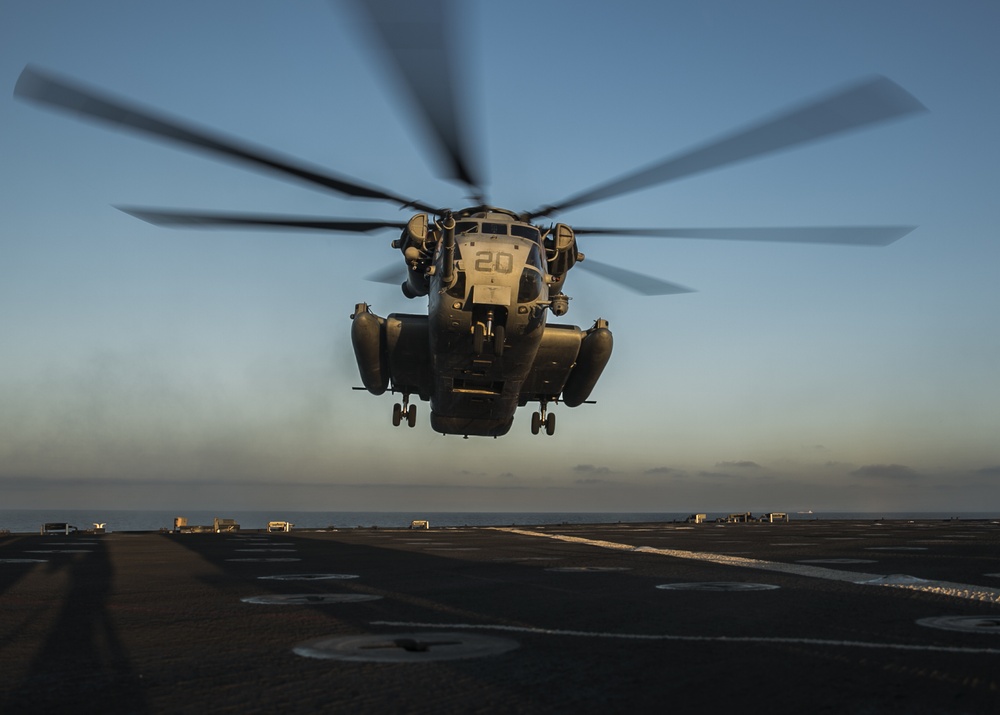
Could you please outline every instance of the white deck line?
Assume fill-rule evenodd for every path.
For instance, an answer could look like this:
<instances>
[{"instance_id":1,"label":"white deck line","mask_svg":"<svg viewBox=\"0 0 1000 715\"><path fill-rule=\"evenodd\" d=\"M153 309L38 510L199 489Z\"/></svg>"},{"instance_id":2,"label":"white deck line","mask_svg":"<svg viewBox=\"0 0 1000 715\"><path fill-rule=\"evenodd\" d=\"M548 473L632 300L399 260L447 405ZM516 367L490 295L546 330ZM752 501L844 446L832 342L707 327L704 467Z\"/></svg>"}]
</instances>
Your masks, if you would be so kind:
<instances>
[{"instance_id":1,"label":"white deck line","mask_svg":"<svg viewBox=\"0 0 1000 715\"><path fill-rule=\"evenodd\" d=\"M621 551L665 556L713 563L722 565L778 572L821 579L912 590L970 600L1000 604L1000 589L942 581L926 580L912 577L847 571L796 563L775 562L730 555L642 546L550 533L546 533L507 527L492 527L499 531L528 536L539 537Z\"/></svg>"}]
</instances>

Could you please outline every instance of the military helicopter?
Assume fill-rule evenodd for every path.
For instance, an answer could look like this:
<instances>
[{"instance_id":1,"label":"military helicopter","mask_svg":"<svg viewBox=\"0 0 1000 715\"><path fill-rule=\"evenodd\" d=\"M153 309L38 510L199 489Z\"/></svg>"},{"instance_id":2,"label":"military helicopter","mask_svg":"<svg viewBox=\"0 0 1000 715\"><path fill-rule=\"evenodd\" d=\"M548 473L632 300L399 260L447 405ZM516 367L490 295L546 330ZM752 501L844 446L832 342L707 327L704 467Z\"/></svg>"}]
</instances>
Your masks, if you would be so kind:
<instances>
[{"instance_id":1,"label":"military helicopter","mask_svg":"<svg viewBox=\"0 0 1000 715\"><path fill-rule=\"evenodd\" d=\"M388 228L402 231L391 245L401 252L405 266L369 276L384 282L400 281L406 298L428 297L428 313L376 315L364 301L355 305L351 335L363 387L372 394L400 393L391 418L395 426L416 424L414 397L430 402L430 427L439 433L499 437L510 430L517 407L539 403L531 418L531 433L555 433L555 415L548 407L558 402L572 408L586 403L610 359L613 341L607 322L599 318L588 328L548 322L549 313L558 317L567 313L570 298L564 291L567 273L579 266L645 296L691 292L687 287L585 258L576 238L586 235L644 236L885 246L912 231L914 226L876 226L689 229L671 228L585 228L544 221L567 210L925 110L918 100L884 76L865 80L556 202L525 211L514 211L489 205L458 107L451 44L446 39L455 8L446 0L419 3L396 0L357 1L357 17L403 81L446 168L444 176L470 189L473 206L456 208L435 207L158 113L30 65L21 72L14 96L178 144L351 197L385 201L415 212L408 221L321 218L118 207L137 218L162 226L292 229L366 233Z\"/></svg>"}]
</instances>

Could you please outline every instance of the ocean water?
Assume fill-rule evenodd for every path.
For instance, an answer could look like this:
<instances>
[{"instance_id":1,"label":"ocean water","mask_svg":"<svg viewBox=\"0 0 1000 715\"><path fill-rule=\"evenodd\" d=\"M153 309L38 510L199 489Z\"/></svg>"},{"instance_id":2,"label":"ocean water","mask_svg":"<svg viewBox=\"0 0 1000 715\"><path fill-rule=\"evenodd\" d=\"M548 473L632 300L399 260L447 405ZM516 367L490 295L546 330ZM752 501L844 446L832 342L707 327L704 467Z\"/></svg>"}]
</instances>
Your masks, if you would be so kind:
<instances>
[{"instance_id":1,"label":"ocean water","mask_svg":"<svg viewBox=\"0 0 1000 715\"><path fill-rule=\"evenodd\" d=\"M404 528L414 519L429 520L431 527L638 523L683 521L690 513L670 512L643 513L579 512L480 512L474 513L452 512L334 512L254 511L143 511L106 509L68 510L0 510L0 529L15 533L38 533L44 522L66 522L82 530L92 528L95 523L104 523L106 531L154 531L173 528L174 517L186 517L189 525L211 525L215 517L233 519L244 529L264 529L269 521L290 521L298 528ZM789 514L791 520L832 519L859 519L863 520L896 519L944 520L953 519L1000 519L1000 511L992 512L938 513L901 512L897 513L826 512ZM727 515L721 513L707 513L710 520Z\"/></svg>"}]
</instances>

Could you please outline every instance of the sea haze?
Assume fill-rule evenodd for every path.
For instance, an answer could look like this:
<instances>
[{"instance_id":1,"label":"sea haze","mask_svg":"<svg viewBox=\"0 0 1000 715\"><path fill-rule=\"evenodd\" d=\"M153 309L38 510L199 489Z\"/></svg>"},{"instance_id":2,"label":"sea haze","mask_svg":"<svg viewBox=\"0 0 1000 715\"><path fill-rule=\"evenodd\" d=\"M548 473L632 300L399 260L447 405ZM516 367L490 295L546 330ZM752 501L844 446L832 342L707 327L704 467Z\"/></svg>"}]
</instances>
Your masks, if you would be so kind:
<instances>
[{"instance_id":1,"label":"sea haze","mask_svg":"<svg viewBox=\"0 0 1000 715\"><path fill-rule=\"evenodd\" d=\"M82 530L92 528L95 523L103 523L108 532L133 531L153 531L172 528L175 517L185 517L189 525L211 525L215 517L233 519L244 529L264 529L269 521L290 521L299 529L354 528L404 528L414 519L428 520L433 527L535 525L558 524L664 522L683 521L689 513L505 512L314 512L272 511L132 511L108 509L104 510L53 510L0 510L0 529L15 533L37 533L45 522L66 522ZM941 520L956 519L1000 519L1000 512L928 513L909 512L881 513L818 512L788 515L794 520L833 519L902 519ZM726 513L707 513L709 520L725 517Z\"/></svg>"}]
</instances>

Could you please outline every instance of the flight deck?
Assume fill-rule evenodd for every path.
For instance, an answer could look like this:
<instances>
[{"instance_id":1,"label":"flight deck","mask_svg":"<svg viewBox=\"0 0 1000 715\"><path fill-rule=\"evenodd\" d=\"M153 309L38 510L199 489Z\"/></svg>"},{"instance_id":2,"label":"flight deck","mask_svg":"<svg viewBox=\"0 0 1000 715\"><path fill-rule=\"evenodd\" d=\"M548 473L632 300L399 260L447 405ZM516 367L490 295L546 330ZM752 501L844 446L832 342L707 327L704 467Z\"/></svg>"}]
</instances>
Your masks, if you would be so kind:
<instances>
[{"instance_id":1,"label":"flight deck","mask_svg":"<svg viewBox=\"0 0 1000 715\"><path fill-rule=\"evenodd\" d=\"M959 713L994 713L1000 700L1000 525L995 521L795 521L771 524L666 523L397 529L296 530L289 533L242 532L214 534L127 533L0 536L0 712L213 713L554 713L651 712L655 710Z\"/></svg>"}]
</instances>

